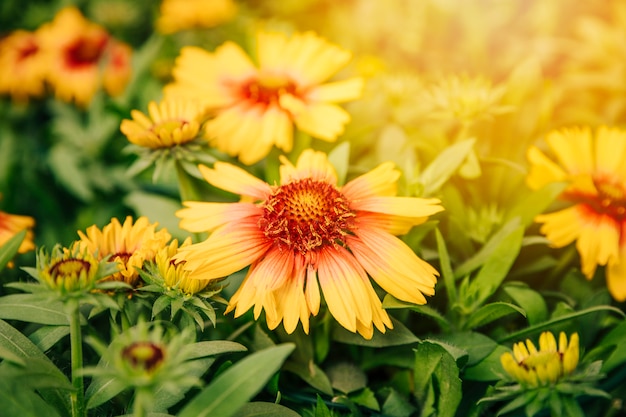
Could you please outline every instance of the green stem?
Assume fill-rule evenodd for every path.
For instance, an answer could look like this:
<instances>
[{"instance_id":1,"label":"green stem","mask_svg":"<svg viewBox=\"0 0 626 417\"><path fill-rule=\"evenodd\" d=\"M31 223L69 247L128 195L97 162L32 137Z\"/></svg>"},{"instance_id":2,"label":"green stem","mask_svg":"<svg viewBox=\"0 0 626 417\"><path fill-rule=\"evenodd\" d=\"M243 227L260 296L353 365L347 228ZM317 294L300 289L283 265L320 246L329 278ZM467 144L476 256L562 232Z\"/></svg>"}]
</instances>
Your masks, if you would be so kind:
<instances>
[{"instance_id":1,"label":"green stem","mask_svg":"<svg viewBox=\"0 0 626 417\"><path fill-rule=\"evenodd\" d=\"M133 417L143 417L147 416L147 406L152 399L152 394L144 388L138 388L135 393L135 398L133 404Z\"/></svg>"},{"instance_id":2,"label":"green stem","mask_svg":"<svg viewBox=\"0 0 626 417\"><path fill-rule=\"evenodd\" d=\"M83 377L80 371L83 366L83 357L80 312L77 304L71 306L69 315L70 327L71 359L71 372L72 384L75 390L71 395L72 417L85 417L84 391L84 382Z\"/></svg>"},{"instance_id":3,"label":"green stem","mask_svg":"<svg viewBox=\"0 0 626 417\"><path fill-rule=\"evenodd\" d=\"M197 188L194 183L195 179L188 174L178 160L175 163L178 182L179 190L180 197L181 201L201 201L201 193Z\"/></svg>"}]
</instances>

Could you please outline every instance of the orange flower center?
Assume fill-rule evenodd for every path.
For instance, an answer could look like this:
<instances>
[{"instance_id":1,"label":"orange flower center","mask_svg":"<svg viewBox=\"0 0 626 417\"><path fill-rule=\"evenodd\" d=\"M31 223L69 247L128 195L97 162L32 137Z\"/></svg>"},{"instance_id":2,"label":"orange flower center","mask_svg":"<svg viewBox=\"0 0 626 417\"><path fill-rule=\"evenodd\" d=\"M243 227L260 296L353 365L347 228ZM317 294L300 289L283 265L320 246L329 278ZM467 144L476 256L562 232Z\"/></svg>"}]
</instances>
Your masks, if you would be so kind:
<instances>
[{"instance_id":1,"label":"orange flower center","mask_svg":"<svg viewBox=\"0 0 626 417\"><path fill-rule=\"evenodd\" d=\"M286 94L297 95L297 85L290 79L284 76L268 75L266 74L253 79L243 84L241 89L241 93L245 99L252 101L259 104L268 105L278 103L280 96Z\"/></svg>"},{"instance_id":2,"label":"orange flower center","mask_svg":"<svg viewBox=\"0 0 626 417\"><path fill-rule=\"evenodd\" d=\"M348 200L332 185L323 181L318 181L309 178L294 181L276 188L272 194L263 205L264 211L258 224L267 237L273 239L276 243L289 249L305 254L322 246L342 244L342 238L354 228L354 220L355 214L350 208Z\"/></svg>"},{"instance_id":3,"label":"orange flower center","mask_svg":"<svg viewBox=\"0 0 626 417\"><path fill-rule=\"evenodd\" d=\"M17 57L18 62L24 61L39 51L39 48L33 39L28 39L24 44L18 51L18 59Z\"/></svg>"},{"instance_id":4,"label":"orange flower center","mask_svg":"<svg viewBox=\"0 0 626 417\"><path fill-rule=\"evenodd\" d=\"M592 212L609 216L619 222L626 221L626 186L616 179L603 176L597 176L592 179L597 192L595 195L574 191L565 194L566 198L575 203L587 206Z\"/></svg>"},{"instance_id":5,"label":"orange flower center","mask_svg":"<svg viewBox=\"0 0 626 417\"><path fill-rule=\"evenodd\" d=\"M93 37L80 37L67 47L65 56L67 65L70 67L78 67L89 66L97 63L103 54L108 40L106 36L101 36Z\"/></svg>"},{"instance_id":6,"label":"orange flower center","mask_svg":"<svg viewBox=\"0 0 626 417\"><path fill-rule=\"evenodd\" d=\"M153 370L161 364L164 360L165 352L163 348L155 343L147 342L135 342L125 347L122 352L122 356L133 368L149 372Z\"/></svg>"},{"instance_id":7,"label":"orange flower center","mask_svg":"<svg viewBox=\"0 0 626 417\"><path fill-rule=\"evenodd\" d=\"M90 268L90 263L84 260L78 259L65 259L67 260L62 260L53 265L50 269L50 275L55 283L67 277L78 276L81 271L89 272Z\"/></svg>"}]
</instances>

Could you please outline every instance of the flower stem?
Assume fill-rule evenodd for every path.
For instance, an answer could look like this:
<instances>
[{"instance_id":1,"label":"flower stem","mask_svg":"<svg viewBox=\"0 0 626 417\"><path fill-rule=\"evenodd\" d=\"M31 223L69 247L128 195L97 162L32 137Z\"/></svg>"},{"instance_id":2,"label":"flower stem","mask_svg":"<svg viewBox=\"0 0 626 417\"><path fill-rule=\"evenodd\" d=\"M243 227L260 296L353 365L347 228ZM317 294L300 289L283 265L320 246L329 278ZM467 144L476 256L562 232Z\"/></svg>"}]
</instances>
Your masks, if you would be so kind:
<instances>
[{"instance_id":1,"label":"flower stem","mask_svg":"<svg viewBox=\"0 0 626 417\"><path fill-rule=\"evenodd\" d=\"M83 357L80 312L77 303L71 306L69 315L70 327L71 361L71 372L72 384L75 390L71 395L72 417L85 417L84 391L84 382L83 377L80 371L83 365Z\"/></svg>"}]
</instances>

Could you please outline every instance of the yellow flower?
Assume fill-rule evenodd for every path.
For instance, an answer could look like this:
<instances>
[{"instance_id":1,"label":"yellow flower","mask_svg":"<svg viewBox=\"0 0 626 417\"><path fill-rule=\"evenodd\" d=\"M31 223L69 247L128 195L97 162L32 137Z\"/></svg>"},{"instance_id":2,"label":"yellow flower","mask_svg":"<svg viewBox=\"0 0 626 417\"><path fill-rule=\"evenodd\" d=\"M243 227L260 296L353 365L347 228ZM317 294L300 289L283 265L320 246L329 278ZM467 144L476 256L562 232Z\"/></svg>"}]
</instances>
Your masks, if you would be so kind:
<instances>
[{"instance_id":1,"label":"yellow flower","mask_svg":"<svg viewBox=\"0 0 626 417\"><path fill-rule=\"evenodd\" d=\"M548 134L546 141L559 162L555 162L536 147L530 147L527 156L532 165L526 181L530 188L537 189L551 182L568 182L568 188L561 194L561 199L571 204L567 208L551 213L538 215L535 220L542 224L540 231L549 239L554 247L563 247L575 241L581 259L582 271L589 280L593 277L598 265L606 265L607 286L613 297L620 302L626 300L626 131L615 128L600 127L594 136L589 128L573 128L554 131Z\"/></svg>"},{"instance_id":2,"label":"yellow flower","mask_svg":"<svg viewBox=\"0 0 626 417\"><path fill-rule=\"evenodd\" d=\"M191 278L210 279L227 276L250 265L247 277L230 301L227 312L234 311L236 318L253 307L256 319L264 309L268 326L273 329L282 321L287 332L293 332L301 320L305 332L309 331L309 317L318 313L321 301L320 287L329 311L342 326L367 338L372 338L374 326L382 332L393 326L369 280L368 274L386 291L400 299L417 304L426 304L425 295L433 295L438 272L419 257L395 235L406 233L413 226L424 222L429 216L442 210L437 199L396 197L396 183L400 175L391 162L382 164L370 172L356 178L341 187L337 186L337 176L326 155L309 149L303 152L295 166L281 156L280 185L271 186L240 168L227 163L217 162L212 169L201 165L200 169L206 181L214 186L242 196L242 202L232 203L200 202L187 201L177 215L182 218L181 227L192 232L212 231L206 241L182 248L176 258L184 261Z\"/></svg>"},{"instance_id":3,"label":"yellow flower","mask_svg":"<svg viewBox=\"0 0 626 417\"><path fill-rule=\"evenodd\" d=\"M44 79L46 67L42 59L39 32L30 32L22 30L16 30L0 41L0 94L8 94L17 102L25 102L30 97L41 97L45 91Z\"/></svg>"},{"instance_id":4,"label":"yellow flower","mask_svg":"<svg viewBox=\"0 0 626 417\"><path fill-rule=\"evenodd\" d=\"M48 80L58 98L65 101L75 101L78 105L85 106L89 103L94 94L102 87L113 96L122 92L130 76L130 48L114 39L100 26L85 19L78 9L74 7L66 7L57 14L52 22L45 25L41 28L41 37L46 56Z\"/></svg>"},{"instance_id":5,"label":"yellow flower","mask_svg":"<svg viewBox=\"0 0 626 417\"><path fill-rule=\"evenodd\" d=\"M170 244L162 249L157 253L155 262L158 270L161 276L164 280L165 286L169 288L177 288L185 294L192 295L202 291L209 284L210 280L194 279L189 278L190 271L184 269L184 261L176 263L174 257L179 250L178 242L175 238ZM191 245L191 238L187 238L180 247L181 248Z\"/></svg>"},{"instance_id":6,"label":"yellow flower","mask_svg":"<svg viewBox=\"0 0 626 417\"><path fill-rule=\"evenodd\" d=\"M157 223L150 224L146 217L140 217L134 224L132 217L128 216L122 225L115 217L101 230L94 225L88 228L85 233L78 231L80 237L81 247L98 256L99 260L110 255L109 261L118 262L120 271L111 276L109 280L123 281L132 286L136 285L139 276L136 268L143 268L144 262L154 260L157 252L166 245L171 238L170 234L164 229L156 231Z\"/></svg>"},{"instance_id":7,"label":"yellow flower","mask_svg":"<svg viewBox=\"0 0 626 417\"><path fill-rule=\"evenodd\" d=\"M206 123L206 134L210 144L232 156L237 156L244 164L254 164L267 155L274 145L286 152L292 151L294 125L300 130L322 140L332 142L343 132L345 124L350 120L349 114L335 103L353 100L360 96L363 82L361 78L357 78L322 84L348 63L351 53L333 45L311 32L294 34L290 39L285 34L261 32L257 34L256 45L258 65L254 64L239 46L231 42L226 42L212 53L197 47L183 47L173 70L174 82L164 88L166 97L181 96L187 98L199 99L216 116Z\"/></svg>"},{"instance_id":8,"label":"yellow flower","mask_svg":"<svg viewBox=\"0 0 626 417\"><path fill-rule=\"evenodd\" d=\"M35 226L35 221L32 217L28 216L10 214L2 211L0 211L0 246L4 245L11 238L23 230L27 230L26 235L19 248L17 253L25 253L35 249L35 245L33 241L33 234L31 229Z\"/></svg>"},{"instance_id":9,"label":"yellow flower","mask_svg":"<svg viewBox=\"0 0 626 417\"><path fill-rule=\"evenodd\" d=\"M172 147L192 141L197 138L201 125L205 118L204 113L200 105L193 101L180 100L164 100L159 103L150 102L148 108L149 116L137 110L131 110L132 120L126 119L122 121L120 129L131 143L148 148L155 149Z\"/></svg>"},{"instance_id":10,"label":"yellow flower","mask_svg":"<svg viewBox=\"0 0 626 417\"><path fill-rule=\"evenodd\" d=\"M79 250L79 243L77 243L71 248L55 248L49 257L44 256L37 260L43 264L37 266L40 268L40 278L49 288L57 290L63 293L79 292L82 290L88 290L95 287L96 281L100 278L98 274L100 263L93 254L86 251Z\"/></svg>"},{"instance_id":11,"label":"yellow flower","mask_svg":"<svg viewBox=\"0 0 626 417\"><path fill-rule=\"evenodd\" d=\"M539 351L535 346L532 341L527 339L525 345L522 341L513 346L513 353L507 352L501 356L501 363L505 371L514 379L524 386L529 387L536 387L552 385L562 380L574 372L578 364L579 358L579 337L577 333L573 333L570 337L569 343L564 332L560 332L558 347L554 335L550 332L543 332L539 339Z\"/></svg>"},{"instance_id":12,"label":"yellow flower","mask_svg":"<svg viewBox=\"0 0 626 417\"><path fill-rule=\"evenodd\" d=\"M157 30L162 33L168 34L195 27L202 28L210 28L230 20L235 16L237 9L236 4L231 0L162 0L160 10L160 15L156 23Z\"/></svg>"}]
</instances>

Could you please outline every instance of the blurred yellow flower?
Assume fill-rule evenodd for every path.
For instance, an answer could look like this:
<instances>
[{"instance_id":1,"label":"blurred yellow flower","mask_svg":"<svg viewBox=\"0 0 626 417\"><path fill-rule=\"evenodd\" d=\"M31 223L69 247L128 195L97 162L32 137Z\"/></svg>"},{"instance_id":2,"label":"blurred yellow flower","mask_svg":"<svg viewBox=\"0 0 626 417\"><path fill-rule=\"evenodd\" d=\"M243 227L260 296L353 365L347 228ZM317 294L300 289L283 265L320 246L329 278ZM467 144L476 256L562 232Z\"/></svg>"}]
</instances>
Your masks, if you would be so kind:
<instances>
[{"instance_id":1,"label":"blurred yellow flower","mask_svg":"<svg viewBox=\"0 0 626 417\"><path fill-rule=\"evenodd\" d=\"M310 314L317 315L320 307L320 286L329 311L342 326L367 338L372 338L374 326L382 332L392 324L368 278L368 274L386 291L402 300L418 304L426 304L425 295L433 295L437 272L399 239L394 236L408 232L412 226L423 223L429 216L443 210L437 199L396 197L396 183L400 175L391 163L385 163L339 188L335 171L324 153L308 149L301 154L295 166L281 155L280 185L271 186L238 167L217 161L212 169L202 165L200 169L206 181L214 186L242 196L242 202L226 203L186 201L177 215L182 218L180 227L193 232L213 232L206 241L181 248L175 259L183 260L191 278L212 279L229 275L250 265L249 271L243 283L231 299L227 312L234 311L236 318L253 307L256 319L264 309L268 326L273 329L283 322L285 330L291 334L301 321L304 331L308 332Z\"/></svg>"},{"instance_id":2,"label":"blurred yellow flower","mask_svg":"<svg viewBox=\"0 0 626 417\"><path fill-rule=\"evenodd\" d=\"M233 0L162 0L160 10L160 15L156 23L156 27L159 32L166 34L174 33L179 31L196 27L201 28L210 28L231 20L235 15L237 11L237 7Z\"/></svg>"},{"instance_id":3,"label":"blurred yellow flower","mask_svg":"<svg viewBox=\"0 0 626 417\"><path fill-rule=\"evenodd\" d=\"M107 93L112 95L121 94L130 76L130 59L131 49L126 45L112 38L104 28L85 19L78 9L74 7L67 7L58 12L53 21L41 27L41 34L42 46L46 55L47 73L47 79L54 91L57 98L66 101L75 101L78 105L86 106L97 91L103 87Z\"/></svg>"},{"instance_id":4,"label":"blurred yellow flower","mask_svg":"<svg viewBox=\"0 0 626 417\"><path fill-rule=\"evenodd\" d=\"M174 257L180 249L191 245L191 238L187 238L179 247L178 240L174 239L170 244L157 252L155 263L160 274L163 278L166 287L179 289L183 293L189 295L195 294L203 290L209 284L210 280L196 279L189 278L190 271L184 269L185 261L175 262Z\"/></svg>"},{"instance_id":5,"label":"blurred yellow flower","mask_svg":"<svg viewBox=\"0 0 626 417\"><path fill-rule=\"evenodd\" d=\"M351 53L329 43L312 32L294 34L289 39L285 34L261 32L256 37L257 64L256 66L239 46L228 41L211 53L197 47L185 47L178 58L173 71L174 82L164 88L166 97L179 96L201 100L216 117L206 122L206 135L211 145L232 156L237 156L245 164L255 164L268 154L274 145L286 152L292 151L293 142L293 126L314 137L332 142L343 132L345 124L350 120L349 114L335 103L353 100L360 96L363 82L361 78L356 78L323 84L349 62Z\"/></svg>"},{"instance_id":6,"label":"blurred yellow flower","mask_svg":"<svg viewBox=\"0 0 626 417\"><path fill-rule=\"evenodd\" d=\"M148 115L136 110L131 111L132 120L126 119L122 121L120 129L130 142L140 146L155 149L172 147L192 141L197 138L202 124L205 118L205 113L197 102L189 100L164 100L159 103L150 102L148 108Z\"/></svg>"},{"instance_id":7,"label":"blurred yellow flower","mask_svg":"<svg viewBox=\"0 0 626 417\"><path fill-rule=\"evenodd\" d=\"M551 242L554 247L563 247L575 241L581 259L582 271L588 279L592 279L598 265L606 265L607 286L612 296L619 301L626 301L626 131L616 128L600 127L594 136L589 128L572 128L555 131L548 134L546 141L557 159L557 164L536 147L531 147L527 154L531 165L527 180L530 188L537 189L551 182L568 182L568 187L560 197L571 205L563 210L537 216L535 220L542 224L541 231Z\"/></svg>"},{"instance_id":8,"label":"blurred yellow flower","mask_svg":"<svg viewBox=\"0 0 626 417\"><path fill-rule=\"evenodd\" d=\"M35 249L35 245L33 241L33 234L31 229L35 226L35 221L32 217L28 216L10 214L2 211L0 211L0 246L4 245L6 242L18 233L24 230L27 230L26 235L19 248L17 253L25 253Z\"/></svg>"},{"instance_id":9,"label":"blurred yellow flower","mask_svg":"<svg viewBox=\"0 0 626 417\"><path fill-rule=\"evenodd\" d=\"M45 91L44 79L46 67L42 58L39 36L39 32L30 32L22 30L17 30L0 40L0 95L9 95L17 102L26 102L29 97L41 97Z\"/></svg>"},{"instance_id":10,"label":"blurred yellow flower","mask_svg":"<svg viewBox=\"0 0 626 417\"><path fill-rule=\"evenodd\" d=\"M100 278L99 273L100 262L93 254L86 251L79 250L80 243L76 241L72 248L64 248L56 247L50 256L43 256L38 259L38 266L40 279L50 288L58 291L63 294L77 292L94 288L97 280Z\"/></svg>"},{"instance_id":11,"label":"blurred yellow flower","mask_svg":"<svg viewBox=\"0 0 626 417\"><path fill-rule=\"evenodd\" d=\"M143 268L144 262L154 260L157 253L171 239L171 235L164 229L156 231L157 223L150 224L146 217L139 217L135 223L129 215L121 225L117 218L112 218L110 223L104 226L101 231L96 225L88 227L85 233L79 231L81 250L87 250L101 259L110 256L109 261L119 263L119 271L107 279L111 280L123 281L132 286L136 285L139 277L137 268Z\"/></svg>"},{"instance_id":12,"label":"blurred yellow flower","mask_svg":"<svg viewBox=\"0 0 626 417\"><path fill-rule=\"evenodd\" d=\"M552 385L562 380L574 372L578 364L579 358L579 337L577 333L573 333L570 337L569 344L565 332L560 332L558 346L554 335L550 332L543 332L539 337L539 351L531 340L527 339L526 343L522 342L516 343L513 347L513 353L507 352L501 356L501 363L505 371L514 379L524 386L531 388Z\"/></svg>"}]
</instances>

